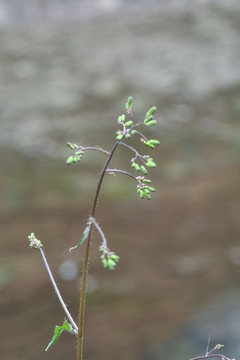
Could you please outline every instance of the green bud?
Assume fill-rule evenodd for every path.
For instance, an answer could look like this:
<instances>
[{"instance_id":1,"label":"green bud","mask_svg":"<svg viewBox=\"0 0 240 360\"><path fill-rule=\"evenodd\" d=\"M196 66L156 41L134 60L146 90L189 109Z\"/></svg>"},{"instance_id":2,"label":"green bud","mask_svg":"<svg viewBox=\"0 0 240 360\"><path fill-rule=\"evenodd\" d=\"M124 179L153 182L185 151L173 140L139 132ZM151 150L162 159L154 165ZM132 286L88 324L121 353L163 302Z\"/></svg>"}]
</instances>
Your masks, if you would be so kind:
<instances>
[{"instance_id":1,"label":"green bud","mask_svg":"<svg viewBox=\"0 0 240 360\"><path fill-rule=\"evenodd\" d=\"M221 344L218 344L215 346L216 350L219 350L223 348L225 346ZM234 359L233 358L233 360L234 360Z\"/></svg>"},{"instance_id":2,"label":"green bud","mask_svg":"<svg viewBox=\"0 0 240 360\"><path fill-rule=\"evenodd\" d=\"M148 142L150 141L144 141L144 145L145 145L150 148L154 149L156 147L152 144Z\"/></svg>"},{"instance_id":3,"label":"green bud","mask_svg":"<svg viewBox=\"0 0 240 360\"><path fill-rule=\"evenodd\" d=\"M147 116L144 120L145 125L146 124L153 119L153 116L151 115L149 116Z\"/></svg>"},{"instance_id":4,"label":"green bud","mask_svg":"<svg viewBox=\"0 0 240 360\"><path fill-rule=\"evenodd\" d=\"M140 168L144 175L147 175L148 173L148 172L145 166L141 165Z\"/></svg>"},{"instance_id":5,"label":"green bud","mask_svg":"<svg viewBox=\"0 0 240 360\"><path fill-rule=\"evenodd\" d=\"M119 133L121 132L117 133L116 139L118 140L122 140L123 137L121 133Z\"/></svg>"},{"instance_id":6,"label":"green bud","mask_svg":"<svg viewBox=\"0 0 240 360\"><path fill-rule=\"evenodd\" d=\"M101 252L104 253L100 256L102 257L106 256L104 255L107 254L107 252L108 252L106 248L101 248Z\"/></svg>"},{"instance_id":7,"label":"green bud","mask_svg":"<svg viewBox=\"0 0 240 360\"><path fill-rule=\"evenodd\" d=\"M148 190L151 192L155 192L156 191L155 188L151 187L148 187Z\"/></svg>"},{"instance_id":8,"label":"green bud","mask_svg":"<svg viewBox=\"0 0 240 360\"><path fill-rule=\"evenodd\" d=\"M151 168L155 168L156 166L156 164L152 161L151 160L147 162L146 165L147 167Z\"/></svg>"},{"instance_id":9,"label":"green bud","mask_svg":"<svg viewBox=\"0 0 240 360\"><path fill-rule=\"evenodd\" d=\"M125 115L123 114L119 116L118 119L119 124L120 123L124 122L125 118Z\"/></svg>"},{"instance_id":10,"label":"green bud","mask_svg":"<svg viewBox=\"0 0 240 360\"><path fill-rule=\"evenodd\" d=\"M83 155L85 153L82 151L77 151L76 150L75 155Z\"/></svg>"},{"instance_id":11,"label":"green bud","mask_svg":"<svg viewBox=\"0 0 240 360\"><path fill-rule=\"evenodd\" d=\"M147 179L143 179L142 182L146 184L150 184L151 182L151 180Z\"/></svg>"},{"instance_id":12,"label":"green bud","mask_svg":"<svg viewBox=\"0 0 240 360\"><path fill-rule=\"evenodd\" d=\"M140 188L139 194L141 199L145 198L144 197L144 191L141 189Z\"/></svg>"},{"instance_id":13,"label":"green bud","mask_svg":"<svg viewBox=\"0 0 240 360\"><path fill-rule=\"evenodd\" d=\"M132 103L133 99L131 96L129 96L127 101L126 104L126 110L129 111L130 111L132 107Z\"/></svg>"},{"instance_id":14,"label":"green bud","mask_svg":"<svg viewBox=\"0 0 240 360\"><path fill-rule=\"evenodd\" d=\"M40 240L36 238L34 233L31 233L28 237L30 243L29 244L29 245L31 248L39 250L39 249L43 247L43 246Z\"/></svg>"},{"instance_id":15,"label":"green bud","mask_svg":"<svg viewBox=\"0 0 240 360\"><path fill-rule=\"evenodd\" d=\"M154 106L150 108L147 113L146 116L150 116L154 114L155 113L157 109L156 106Z\"/></svg>"},{"instance_id":16,"label":"green bud","mask_svg":"<svg viewBox=\"0 0 240 360\"><path fill-rule=\"evenodd\" d=\"M110 270L114 270L115 266L116 266L116 262L109 258L107 261L107 266Z\"/></svg>"},{"instance_id":17,"label":"green bud","mask_svg":"<svg viewBox=\"0 0 240 360\"><path fill-rule=\"evenodd\" d=\"M150 120L152 121L147 121L149 122L145 123L145 125L150 126L156 125L157 123L157 121L155 120Z\"/></svg>"},{"instance_id":18,"label":"green bud","mask_svg":"<svg viewBox=\"0 0 240 360\"><path fill-rule=\"evenodd\" d=\"M160 144L160 141L152 139L150 139L149 142L150 144L155 145L155 146Z\"/></svg>"},{"instance_id":19,"label":"green bud","mask_svg":"<svg viewBox=\"0 0 240 360\"><path fill-rule=\"evenodd\" d=\"M111 255L110 255L109 259L112 259L115 263L119 261L120 257L118 255L114 254L113 254Z\"/></svg>"},{"instance_id":20,"label":"green bud","mask_svg":"<svg viewBox=\"0 0 240 360\"><path fill-rule=\"evenodd\" d=\"M105 259L107 258L102 258L101 260L104 267L105 268L107 268L108 264L107 260Z\"/></svg>"},{"instance_id":21,"label":"green bud","mask_svg":"<svg viewBox=\"0 0 240 360\"><path fill-rule=\"evenodd\" d=\"M144 196L149 200L151 199L151 197L148 193L144 192Z\"/></svg>"},{"instance_id":22,"label":"green bud","mask_svg":"<svg viewBox=\"0 0 240 360\"><path fill-rule=\"evenodd\" d=\"M131 138L131 134L127 133L125 136L126 140L127 139Z\"/></svg>"},{"instance_id":23,"label":"green bud","mask_svg":"<svg viewBox=\"0 0 240 360\"><path fill-rule=\"evenodd\" d=\"M136 171L140 171L140 167L137 163L133 162L132 162L131 166L134 168L135 168Z\"/></svg>"},{"instance_id":24,"label":"green bud","mask_svg":"<svg viewBox=\"0 0 240 360\"><path fill-rule=\"evenodd\" d=\"M73 143L67 142L67 146L71 149L73 149L71 150L75 149L74 145L72 144Z\"/></svg>"},{"instance_id":25,"label":"green bud","mask_svg":"<svg viewBox=\"0 0 240 360\"><path fill-rule=\"evenodd\" d=\"M67 160L66 161L67 164L69 165L74 163L74 156L69 156Z\"/></svg>"},{"instance_id":26,"label":"green bud","mask_svg":"<svg viewBox=\"0 0 240 360\"><path fill-rule=\"evenodd\" d=\"M136 133L136 130L131 130L131 134L133 137Z\"/></svg>"},{"instance_id":27,"label":"green bud","mask_svg":"<svg viewBox=\"0 0 240 360\"><path fill-rule=\"evenodd\" d=\"M125 125L126 127L130 127L133 123L133 122L134 121L130 120L126 122Z\"/></svg>"}]
</instances>

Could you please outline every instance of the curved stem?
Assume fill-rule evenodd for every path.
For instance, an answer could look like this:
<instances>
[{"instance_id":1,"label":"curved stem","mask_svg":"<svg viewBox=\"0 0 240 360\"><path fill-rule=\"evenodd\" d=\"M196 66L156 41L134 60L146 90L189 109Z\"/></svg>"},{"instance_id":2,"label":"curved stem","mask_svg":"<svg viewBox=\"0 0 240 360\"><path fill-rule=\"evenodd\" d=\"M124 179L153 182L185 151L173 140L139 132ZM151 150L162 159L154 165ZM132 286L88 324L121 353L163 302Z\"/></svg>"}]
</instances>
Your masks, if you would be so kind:
<instances>
[{"instance_id":1,"label":"curved stem","mask_svg":"<svg viewBox=\"0 0 240 360\"><path fill-rule=\"evenodd\" d=\"M139 180L133 175L132 174L122 170L118 169L106 169L106 172L111 173L109 174L120 173L126 175L137 181Z\"/></svg>"},{"instance_id":2,"label":"curved stem","mask_svg":"<svg viewBox=\"0 0 240 360\"><path fill-rule=\"evenodd\" d=\"M97 223L95 218L89 218L89 221L91 221L91 224L92 222L99 233L102 239L102 243L107 249L107 241L105 235L102 230L98 223Z\"/></svg>"},{"instance_id":3,"label":"curved stem","mask_svg":"<svg viewBox=\"0 0 240 360\"><path fill-rule=\"evenodd\" d=\"M91 223L86 246L84 260L82 278L79 309L78 335L77 338L77 360L83 360L83 329L84 323L85 305L86 291L86 287L88 268L89 254L91 238L93 223ZM91 218L94 218L98 199L101 187L106 170L119 143L119 141L116 141L112 149L109 154L107 159L102 169L101 173L97 187L93 203L90 215Z\"/></svg>"},{"instance_id":4,"label":"curved stem","mask_svg":"<svg viewBox=\"0 0 240 360\"><path fill-rule=\"evenodd\" d=\"M134 152L135 154L135 158L131 159L134 161L136 158L140 158L140 160L144 163L146 163L146 155L142 155L135 149L131 146L123 142L120 142L119 144L128 148Z\"/></svg>"},{"instance_id":5,"label":"curved stem","mask_svg":"<svg viewBox=\"0 0 240 360\"><path fill-rule=\"evenodd\" d=\"M137 134L141 136L141 138L142 138L146 141L148 141L148 138L140 132L136 130L135 130Z\"/></svg>"},{"instance_id":6,"label":"curved stem","mask_svg":"<svg viewBox=\"0 0 240 360\"><path fill-rule=\"evenodd\" d=\"M123 142L120 142L119 144L124 146L128 148L133 151L136 155L136 156L141 157L141 156L138 151L131 146Z\"/></svg>"}]
</instances>

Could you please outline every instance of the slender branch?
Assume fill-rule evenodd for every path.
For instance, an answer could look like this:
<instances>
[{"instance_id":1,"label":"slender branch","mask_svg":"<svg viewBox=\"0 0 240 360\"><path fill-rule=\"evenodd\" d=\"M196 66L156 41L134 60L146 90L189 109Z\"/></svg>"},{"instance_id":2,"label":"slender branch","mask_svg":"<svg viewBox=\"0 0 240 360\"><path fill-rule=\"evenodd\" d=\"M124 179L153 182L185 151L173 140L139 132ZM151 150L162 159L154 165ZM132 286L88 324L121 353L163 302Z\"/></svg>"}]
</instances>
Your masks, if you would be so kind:
<instances>
[{"instance_id":1,"label":"slender branch","mask_svg":"<svg viewBox=\"0 0 240 360\"><path fill-rule=\"evenodd\" d=\"M146 155L142 155L135 149L131 146L123 142L120 142L119 144L124 146L128 148L134 152L135 154L135 158L132 159L131 162L136 160L136 158L140 158L140 159L145 165L146 161L147 156Z\"/></svg>"},{"instance_id":2,"label":"slender branch","mask_svg":"<svg viewBox=\"0 0 240 360\"><path fill-rule=\"evenodd\" d=\"M105 236L99 224L97 223L95 218L90 217L89 220L92 224L93 223L100 235L102 239L103 243L104 246L107 247L107 241Z\"/></svg>"},{"instance_id":3,"label":"slender branch","mask_svg":"<svg viewBox=\"0 0 240 360\"><path fill-rule=\"evenodd\" d=\"M203 359L216 358L220 358L221 360L225 359L223 360L230 360L230 359L223 355L219 354L206 354L208 355L199 356L189 359L190 360L199 360Z\"/></svg>"},{"instance_id":4,"label":"slender branch","mask_svg":"<svg viewBox=\"0 0 240 360\"><path fill-rule=\"evenodd\" d=\"M136 156L136 157L140 157L140 158L144 156L140 155L138 151L131 146L123 142L120 142L119 144L124 146L128 148L134 152Z\"/></svg>"},{"instance_id":5,"label":"slender branch","mask_svg":"<svg viewBox=\"0 0 240 360\"><path fill-rule=\"evenodd\" d=\"M82 279L80 298L79 311L78 333L77 348L77 360L83 360L83 329L84 323L85 305L86 291L86 287L88 268L89 254L91 238L92 233L93 223L91 223L86 246L84 259ZM106 170L118 145L119 145L119 141L116 141L112 149L109 154L103 167L101 173L97 187L92 207L91 211L90 218L94 218L98 199L101 187Z\"/></svg>"},{"instance_id":6,"label":"slender branch","mask_svg":"<svg viewBox=\"0 0 240 360\"><path fill-rule=\"evenodd\" d=\"M137 178L130 173L127 172L119 169L106 169L106 172L111 173L109 174L120 173L126 175L130 177L139 182Z\"/></svg>"},{"instance_id":7,"label":"slender branch","mask_svg":"<svg viewBox=\"0 0 240 360\"><path fill-rule=\"evenodd\" d=\"M61 305L67 317L72 325L74 329L74 333L77 334L78 330L78 328L71 315L67 308L63 299L57 286L46 258L44 253L41 247L37 247L40 251L47 271L50 279L52 283L54 289Z\"/></svg>"},{"instance_id":8,"label":"slender branch","mask_svg":"<svg viewBox=\"0 0 240 360\"><path fill-rule=\"evenodd\" d=\"M87 147L79 146L75 144L74 145L75 149L84 150L82 151L89 150L96 150L104 153L108 155L110 155L110 152L107 151L101 148L96 146L94 147Z\"/></svg>"},{"instance_id":9,"label":"slender branch","mask_svg":"<svg viewBox=\"0 0 240 360\"><path fill-rule=\"evenodd\" d=\"M142 138L146 141L148 141L148 138L145 136L140 132L136 130L135 130L137 134L139 134L141 137Z\"/></svg>"}]
</instances>

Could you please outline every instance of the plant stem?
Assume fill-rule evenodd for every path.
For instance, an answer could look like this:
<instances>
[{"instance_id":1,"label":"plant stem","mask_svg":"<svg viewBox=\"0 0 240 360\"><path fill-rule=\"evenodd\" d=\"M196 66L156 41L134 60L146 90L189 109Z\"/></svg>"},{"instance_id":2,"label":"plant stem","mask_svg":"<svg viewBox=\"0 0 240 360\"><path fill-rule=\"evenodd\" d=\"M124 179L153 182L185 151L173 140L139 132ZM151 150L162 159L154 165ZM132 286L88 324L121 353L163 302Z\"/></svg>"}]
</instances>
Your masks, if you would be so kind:
<instances>
[{"instance_id":1,"label":"plant stem","mask_svg":"<svg viewBox=\"0 0 240 360\"><path fill-rule=\"evenodd\" d=\"M69 321L72 325L74 330L73 330L76 335L78 331L78 328L71 315L68 310L62 297L57 286L46 258L44 253L41 247L37 247L40 251L47 271L50 279L52 283L54 289L62 307Z\"/></svg>"},{"instance_id":2,"label":"plant stem","mask_svg":"<svg viewBox=\"0 0 240 360\"><path fill-rule=\"evenodd\" d=\"M80 298L79 311L78 334L77 339L77 360L83 360L83 331L84 321L85 307L86 291L86 287L88 268L89 254L91 238L92 231L93 227L93 223L91 223L86 245L84 260L83 267L82 279L81 288ZM95 195L91 211L90 217L94 218L98 199L101 187L106 170L118 145L120 141L116 141L102 169Z\"/></svg>"},{"instance_id":3,"label":"plant stem","mask_svg":"<svg viewBox=\"0 0 240 360\"><path fill-rule=\"evenodd\" d=\"M216 358L220 358L222 360L232 360L234 359L230 359L223 355L219 354L206 354L208 355L198 356L194 358L188 360L200 360L205 359Z\"/></svg>"},{"instance_id":4,"label":"plant stem","mask_svg":"<svg viewBox=\"0 0 240 360\"><path fill-rule=\"evenodd\" d=\"M106 173L107 172L111 174L118 173L126 175L137 181L138 181L135 176L131 175L133 174L127 172L123 170L117 169L106 169Z\"/></svg>"},{"instance_id":5,"label":"plant stem","mask_svg":"<svg viewBox=\"0 0 240 360\"><path fill-rule=\"evenodd\" d=\"M89 220L92 222L99 233L102 239L102 243L107 249L107 241L105 236L101 228L97 222L96 222L95 218L90 218Z\"/></svg>"}]
</instances>

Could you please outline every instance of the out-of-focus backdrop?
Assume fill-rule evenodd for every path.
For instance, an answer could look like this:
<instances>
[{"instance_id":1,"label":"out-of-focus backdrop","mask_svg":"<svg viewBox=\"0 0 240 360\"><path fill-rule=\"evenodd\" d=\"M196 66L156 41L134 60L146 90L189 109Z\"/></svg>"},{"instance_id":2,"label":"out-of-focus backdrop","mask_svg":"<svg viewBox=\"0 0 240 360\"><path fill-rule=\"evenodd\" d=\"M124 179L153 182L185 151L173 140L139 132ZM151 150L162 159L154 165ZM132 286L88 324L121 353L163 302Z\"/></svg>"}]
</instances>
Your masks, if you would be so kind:
<instances>
[{"instance_id":1,"label":"out-of-focus backdrop","mask_svg":"<svg viewBox=\"0 0 240 360\"><path fill-rule=\"evenodd\" d=\"M128 96L133 95L136 119L141 119L152 104L158 107L158 126L148 131L151 137L160 139L161 144L152 155L159 165L151 174L156 192L151 201L139 200L134 183L122 176L106 177L96 216L108 239L110 248L121 256L121 261L113 273L104 270L100 264L98 248L100 241L96 233L91 249L85 330L85 359L125 360L186 359L205 352L209 336L212 344L223 343L226 356L238 358L240 351L240 237L239 215L240 165L240 2L236 0L195 1L83 0L0 0L0 216L0 356L2 360L75 359L75 339L64 333L59 342L45 354L44 349L52 337L54 326L63 322L64 315L52 289L39 254L28 247L27 235L33 231L41 239L58 284L73 315L77 318L78 300L83 250L79 249L69 255L68 249L79 241L86 222L104 155L92 152L85 155L80 164L69 167L64 163L70 152L64 144L69 141L84 145L98 145L110 149L114 141L118 115L122 113ZM111 164L127 169L130 153L122 148Z\"/></svg>"}]
</instances>

